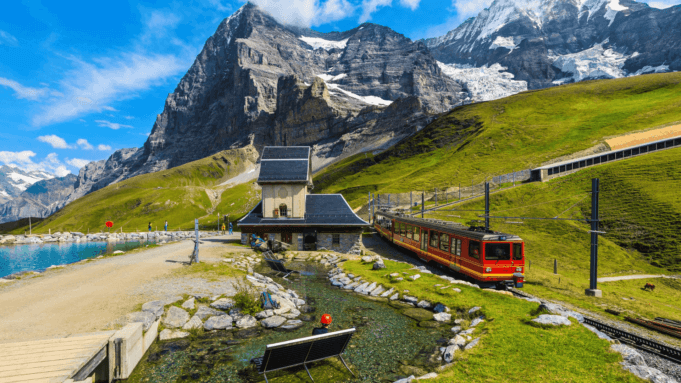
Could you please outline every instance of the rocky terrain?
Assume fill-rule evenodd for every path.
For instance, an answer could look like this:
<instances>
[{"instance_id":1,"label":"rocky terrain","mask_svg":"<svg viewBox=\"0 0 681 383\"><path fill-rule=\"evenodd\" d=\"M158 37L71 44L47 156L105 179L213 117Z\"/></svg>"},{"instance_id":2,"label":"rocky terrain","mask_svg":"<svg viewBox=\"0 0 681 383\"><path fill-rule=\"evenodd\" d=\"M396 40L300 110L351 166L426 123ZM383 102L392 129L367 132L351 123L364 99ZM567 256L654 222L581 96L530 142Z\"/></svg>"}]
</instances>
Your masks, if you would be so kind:
<instances>
[{"instance_id":1,"label":"rocky terrain","mask_svg":"<svg viewBox=\"0 0 681 383\"><path fill-rule=\"evenodd\" d=\"M27 188L19 195L5 203L0 205L0 223L15 221L27 217L46 217L63 207L65 202L75 189L75 184L78 178L74 175L70 174L64 177L51 178L36 182Z\"/></svg>"},{"instance_id":2,"label":"rocky terrain","mask_svg":"<svg viewBox=\"0 0 681 383\"><path fill-rule=\"evenodd\" d=\"M2 165L4 166L0 166L0 204L7 202L17 197L28 188L37 182L54 178L55 176L49 173L42 171L36 171L24 170L16 166Z\"/></svg>"}]
</instances>

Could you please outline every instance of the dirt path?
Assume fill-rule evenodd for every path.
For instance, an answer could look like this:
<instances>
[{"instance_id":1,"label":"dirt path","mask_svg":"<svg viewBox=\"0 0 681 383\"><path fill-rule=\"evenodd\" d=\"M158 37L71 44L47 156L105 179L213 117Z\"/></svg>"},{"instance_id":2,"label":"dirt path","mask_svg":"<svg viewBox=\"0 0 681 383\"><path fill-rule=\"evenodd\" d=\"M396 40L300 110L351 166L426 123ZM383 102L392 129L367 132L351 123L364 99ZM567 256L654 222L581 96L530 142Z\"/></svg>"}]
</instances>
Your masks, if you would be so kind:
<instances>
[{"instance_id":1,"label":"dirt path","mask_svg":"<svg viewBox=\"0 0 681 383\"><path fill-rule=\"evenodd\" d=\"M0 284L0 343L62 336L104 330L122 316L132 311L141 303L156 299L165 299L178 293L177 289L163 287L164 280L171 276L173 271L183 266L193 248L193 242L186 240L144 251L77 264L70 265L62 269L50 270L39 276L6 284ZM231 236L223 236L206 239L200 249L200 259L207 262L216 261L225 252L239 250L226 242L237 239L238 234ZM186 278L185 285L203 285L200 278ZM171 278L176 285L176 278Z\"/></svg>"},{"instance_id":2,"label":"dirt path","mask_svg":"<svg viewBox=\"0 0 681 383\"><path fill-rule=\"evenodd\" d=\"M610 282L624 280L646 279L659 278L671 278L670 276L664 275L629 275L627 276L605 277L599 278L596 280L600 283L605 282Z\"/></svg>"}]
</instances>

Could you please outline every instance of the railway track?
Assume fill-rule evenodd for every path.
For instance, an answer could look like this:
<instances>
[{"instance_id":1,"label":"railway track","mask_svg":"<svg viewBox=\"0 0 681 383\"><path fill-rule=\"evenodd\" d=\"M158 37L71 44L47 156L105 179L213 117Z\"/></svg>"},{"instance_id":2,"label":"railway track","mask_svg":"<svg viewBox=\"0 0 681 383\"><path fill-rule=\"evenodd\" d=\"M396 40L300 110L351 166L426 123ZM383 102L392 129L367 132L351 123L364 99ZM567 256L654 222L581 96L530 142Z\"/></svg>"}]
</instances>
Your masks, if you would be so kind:
<instances>
[{"instance_id":1,"label":"railway track","mask_svg":"<svg viewBox=\"0 0 681 383\"><path fill-rule=\"evenodd\" d=\"M681 365L681 350L676 348L665 345L653 340L639 336L596 320L585 316L584 323L591 326L613 338L618 340L623 343L633 347L661 357L673 362ZM527 298L534 298L516 289L511 289L512 293L519 296Z\"/></svg>"}]
</instances>

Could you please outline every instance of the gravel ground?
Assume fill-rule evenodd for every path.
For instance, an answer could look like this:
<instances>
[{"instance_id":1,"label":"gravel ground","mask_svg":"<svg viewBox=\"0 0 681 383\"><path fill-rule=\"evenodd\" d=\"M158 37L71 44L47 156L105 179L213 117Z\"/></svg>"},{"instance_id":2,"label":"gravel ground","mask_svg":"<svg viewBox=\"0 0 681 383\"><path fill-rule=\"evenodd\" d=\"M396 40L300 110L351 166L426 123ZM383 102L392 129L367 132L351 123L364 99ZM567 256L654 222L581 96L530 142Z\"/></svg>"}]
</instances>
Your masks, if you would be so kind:
<instances>
[{"instance_id":1,"label":"gravel ground","mask_svg":"<svg viewBox=\"0 0 681 383\"><path fill-rule=\"evenodd\" d=\"M646 363L650 367L655 368L659 370L663 373L674 379L678 382L681 382L681 365L678 364L645 351L638 349L637 350L643 357Z\"/></svg>"}]
</instances>

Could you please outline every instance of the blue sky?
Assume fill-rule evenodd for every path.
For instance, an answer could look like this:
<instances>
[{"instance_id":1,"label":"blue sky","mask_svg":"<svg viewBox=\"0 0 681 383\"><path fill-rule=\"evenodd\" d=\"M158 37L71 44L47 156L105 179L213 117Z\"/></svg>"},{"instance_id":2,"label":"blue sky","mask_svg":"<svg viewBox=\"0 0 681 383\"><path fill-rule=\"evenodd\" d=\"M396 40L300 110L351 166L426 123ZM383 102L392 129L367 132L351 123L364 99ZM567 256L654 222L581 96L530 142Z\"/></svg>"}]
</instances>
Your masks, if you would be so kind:
<instances>
[{"instance_id":1,"label":"blue sky","mask_svg":"<svg viewBox=\"0 0 681 383\"><path fill-rule=\"evenodd\" d=\"M28 169L41 169L60 175L75 172L89 161L105 159L116 149L142 146L158 114L162 112L165 99L173 90L219 22L245 3L240 0L200 0L150 2L130 0L126 2L60 1L41 1L21 0L5 3L0 18L0 164L13 164ZM309 27L324 32L350 29L366 21L388 26L412 39L442 35L490 4L489 0L253 0L282 21ZM664 0L651 4L659 7L678 4L681 0Z\"/></svg>"}]
</instances>

